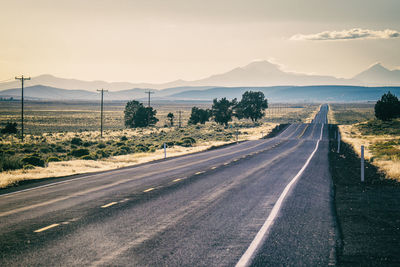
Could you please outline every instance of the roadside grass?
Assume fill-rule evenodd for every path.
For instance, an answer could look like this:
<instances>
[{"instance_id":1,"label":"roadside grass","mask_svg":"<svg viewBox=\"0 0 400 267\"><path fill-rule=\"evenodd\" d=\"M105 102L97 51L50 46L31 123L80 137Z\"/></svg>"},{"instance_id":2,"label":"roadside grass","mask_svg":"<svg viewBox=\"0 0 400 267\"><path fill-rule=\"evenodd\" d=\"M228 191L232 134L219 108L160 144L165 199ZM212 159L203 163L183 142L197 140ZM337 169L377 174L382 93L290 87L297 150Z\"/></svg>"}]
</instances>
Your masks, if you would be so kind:
<instances>
[{"instance_id":1,"label":"roadside grass","mask_svg":"<svg viewBox=\"0 0 400 267\"><path fill-rule=\"evenodd\" d=\"M339 124L339 128L343 140L351 145L359 156L361 153L361 145L365 146L365 158L369 160L390 178L400 180L400 119L396 119L388 122L382 121L374 118L373 113L373 105L367 104L356 104L354 108L349 104L337 105L331 105L333 121ZM353 124L346 124L350 117Z\"/></svg>"},{"instance_id":2,"label":"roadside grass","mask_svg":"<svg viewBox=\"0 0 400 267\"><path fill-rule=\"evenodd\" d=\"M337 143L333 133L338 129L332 124L330 132L330 149L329 154L330 170L333 180L335 191L335 207L342 241L338 245L338 266L394 266L399 264L400 260L399 248L400 240L400 182L390 179L386 179L385 174L367 159L365 166L365 183L360 182L360 157L353 149L352 144L341 142L340 154L336 153Z\"/></svg>"}]
</instances>

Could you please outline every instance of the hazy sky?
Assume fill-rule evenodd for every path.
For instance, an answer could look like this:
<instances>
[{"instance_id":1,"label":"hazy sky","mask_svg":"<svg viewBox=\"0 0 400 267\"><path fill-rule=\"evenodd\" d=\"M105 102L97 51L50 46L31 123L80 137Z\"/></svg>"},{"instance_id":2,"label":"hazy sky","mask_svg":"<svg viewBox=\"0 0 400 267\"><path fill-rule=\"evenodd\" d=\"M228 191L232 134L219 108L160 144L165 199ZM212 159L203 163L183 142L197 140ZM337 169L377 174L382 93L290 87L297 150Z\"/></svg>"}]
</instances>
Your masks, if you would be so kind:
<instances>
[{"instance_id":1,"label":"hazy sky","mask_svg":"<svg viewBox=\"0 0 400 267\"><path fill-rule=\"evenodd\" d=\"M400 0L394 0L142 0L2 0L0 6L0 81L22 74L36 76L42 74L51 74L62 77L90 80L145 82L164 82L177 79L194 80L242 66L258 59L266 59L281 65L284 70L342 77L351 77L377 61L389 68L400 68Z\"/></svg>"}]
</instances>

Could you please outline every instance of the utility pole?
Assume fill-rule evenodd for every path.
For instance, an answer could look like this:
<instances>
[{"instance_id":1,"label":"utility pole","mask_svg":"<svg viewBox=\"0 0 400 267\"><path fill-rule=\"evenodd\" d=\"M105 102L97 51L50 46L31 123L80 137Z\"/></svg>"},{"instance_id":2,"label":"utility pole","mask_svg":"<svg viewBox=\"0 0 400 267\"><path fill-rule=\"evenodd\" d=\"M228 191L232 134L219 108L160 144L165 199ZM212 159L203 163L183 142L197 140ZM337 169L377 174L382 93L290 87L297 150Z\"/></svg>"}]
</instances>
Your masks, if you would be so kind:
<instances>
[{"instance_id":1,"label":"utility pole","mask_svg":"<svg viewBox=\"0 0 400 267\"><path fill-rule=\"evenodd\" d=\"M181 128L181 115L182 111L179 110L178 113L179 114L178 119L178 128Z\"/></svg>"},{"instance_id":2,"label":"utility pole","mask_svg":"<svg viewBox=\"0 0 400 267\"><path fill-rule=\"evenodd\" d=\"M22 74L21 77L15 77L16 80L20 80L21 82L21 137L22 143L24 140L24 82L25 80L29 80L32 78L28 77L24 77Z\"/></svg>"},{"instance_id":3,"label":"utility pole","mask_svg":"<svg viewBox=\"0 0 400 267\"><path fill-rule=\"evenodd\" d=\"M146 94L148 94L148 107L150 107L150 95L155 93L153 92L149 90L150 91L145 91Z\"/></svg>"},{"instance_id":4,"label":"utility pole","mask_svg":"<svg viewBox=\"0 0 400 267\"><path fill-rule=\"evenodd\" d=\"M104 92L108 92L108 90L104 90L103 87L101 90L97 90L97 91L101 92L101 124L100 128L101 132L101 139L103 136L103 98Z\"/></svg>"}]
</instances>

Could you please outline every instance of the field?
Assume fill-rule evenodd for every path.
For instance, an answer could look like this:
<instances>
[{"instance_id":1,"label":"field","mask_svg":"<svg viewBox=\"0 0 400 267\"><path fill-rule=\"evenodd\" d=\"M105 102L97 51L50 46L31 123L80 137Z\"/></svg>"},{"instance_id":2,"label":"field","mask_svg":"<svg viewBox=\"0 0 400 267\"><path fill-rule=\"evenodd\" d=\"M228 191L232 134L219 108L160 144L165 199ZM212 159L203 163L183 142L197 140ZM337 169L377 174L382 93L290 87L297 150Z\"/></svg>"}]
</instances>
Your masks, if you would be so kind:
<instances>
[{"instance_id":1,"label":"field","mask_svg":"<svg viewBox=\"0 0 400 267\"><path fill-rule=\"evenodd\" d=\"M279 123L309 121L318 109L318 105L273 105L264 118L255 124L248 120L234 120L227 128L209 121L204 125L187 125L192 107L210 108L212 104L203 102L193 103L188 102L178 103L157 103L151 104L157 111L158 124L154 127L134 129L128 129L124 128L123 113L125 102L115 102L105 103L104 138L100 138L99 126L100 122L99 103L89 102L27 102L25 106L25 141L21 142L15 135L2 135L0 142L0 170L0 187L4 187L22 180L66 175L110 169L126 166L163 157L163 144L167 143L168 155L179 155L203 150L211 147L236 141L236 131L238 135L238 140L258 139L267 134ZM16 102L1 102L0 113L0 129L9 121L19 122L20 116L20 104ZM169 112L173 112L175 116L175 126L171 127L166 117ZM181 128L177 127L179 118L178 111L182 111L181 116Z\"/></svg>"},{"instance_id":2,"label":"field","mask_svg":"<svg viewBox=\"0 0 400 267\"><path fill-rule=\"evenodd\" d=\"M330 105L332 113L330 120L340 125L339 127L343 140L351 144L356 152L360 155L361 151L361 145L365 146L365 158L369 160L390 178L400 180L400 119L396 119L388 122L377 120L374 116L374 105L370 104L343 104L339 105Z\"/></svg>"}]
</instances>

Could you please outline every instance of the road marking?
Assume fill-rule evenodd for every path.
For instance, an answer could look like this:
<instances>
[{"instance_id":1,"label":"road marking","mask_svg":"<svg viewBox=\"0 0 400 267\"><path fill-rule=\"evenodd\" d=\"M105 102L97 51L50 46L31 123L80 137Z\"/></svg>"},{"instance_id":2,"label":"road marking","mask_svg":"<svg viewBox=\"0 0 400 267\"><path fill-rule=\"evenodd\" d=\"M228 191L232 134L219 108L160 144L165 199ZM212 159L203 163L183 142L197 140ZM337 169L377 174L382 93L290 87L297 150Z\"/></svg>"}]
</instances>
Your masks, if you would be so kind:
<instances>
[{"instance_id":1,"label":"road marking","mask_svg":"<svg viewBox=\"0 0 400 267\"><path fill-rule=\"evenodd\" d=\"M149 188L143 191L144 192L149 192L155 189L156 188Z\"/></svg>"},{"instance_id":2,"label":"road marking","mask_svg":"<svg viewBox=\"0 0 400 267\"><path fill-rule=\"evenodd\" d=\"M225 165L225 166L230 164L230 162L227 162L223 164Z\"/></svg>"},{"instance_id":3,"label":"road marking","mask_svg":"<svg viewBox=\"0 0 400 267\"><path fill-rule=\"evenodd\" d=\"M101 208L105 208L109 207L118 203L119 202L112 202L107 204L106 204L102 206L101 207Z\"/></svg>"},{"instance_id":4,"label":"road marking","mask_svg":"<svg viewBox=\"0 0 400 267\"><path fill-rule=\"evenodd\" d=\"M198 175L204 173L206 171L198 171L200 172L196 172L195 175Z\"/></svg>"},{"instance_id":5,"label":"road marking","mask_svg":"<svg viewBox=\"0 0 400 267\"><path fill-rule=\"evenodd\" d=\"M284 189L281 194L270 213L263 225L246 251L237 263L236 266L237 267L249 266L256 253L261 246L264 240L266 239L269 229L274 222L289 191L293 185L303 173L318 149L320 141L322 140L322 136L324 124L322 124L320 137L316 144L315 148L303 166L300 170L289 183Z\"/></svg>"},{"instance_id":6,"label":"road marking","mask_svg":"<svg viewBox=\"0 0 400 267\"><path fill-rule=\"evenodd\" d=\"M171 182L177 182L183 180L180 178L176 178L178 179L175 179Z\"/></svg>"},{"instance_id":7,"label":"road marking","mask_svg":"<svg viewBox=\"0 0 400 267\"><path fill-rule=\"evenodd\" d=\"M218 166L214 166L210 168L213 170L217 168L217 167Z\"/></svg>"},{"instance_id":8,"label":"road marking","mask_svg":"<svg viewBox=\"0 0 400 267\"><path fill-rule=\"evenodd\" d=\"M235 162L239 160L240 159L234 159L233 161Z\"/></svg>"},{"instance_id":9,"label":"road marking","mask_svg":"<svg viewBox=\"0 0 400 267\"><path fill-rule=\"evenodd\" d=\"M308 123L302 132L297 138L300 139L304 134L309 126L309 125Z\"/></svg>"},{"instance_id":10,"label":"road marking","mask_svg":"<svg viewBox=\"0 0 400 267\"><path fill-rule=\"evenodd\" d=\"M41 228L37 230L36 230L33 232L39 233L58 226L61 224L55 223L57 224L52 224L43 228Z\"/></svg>"}]
</instances>

